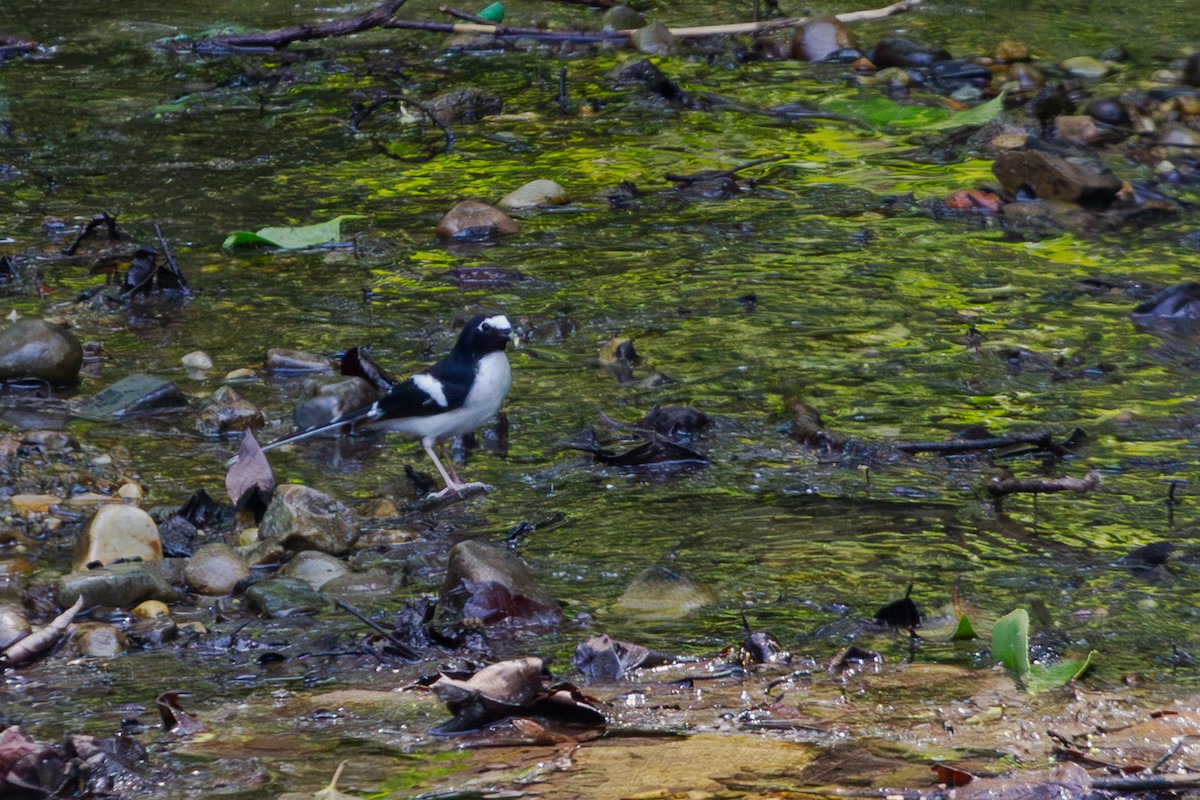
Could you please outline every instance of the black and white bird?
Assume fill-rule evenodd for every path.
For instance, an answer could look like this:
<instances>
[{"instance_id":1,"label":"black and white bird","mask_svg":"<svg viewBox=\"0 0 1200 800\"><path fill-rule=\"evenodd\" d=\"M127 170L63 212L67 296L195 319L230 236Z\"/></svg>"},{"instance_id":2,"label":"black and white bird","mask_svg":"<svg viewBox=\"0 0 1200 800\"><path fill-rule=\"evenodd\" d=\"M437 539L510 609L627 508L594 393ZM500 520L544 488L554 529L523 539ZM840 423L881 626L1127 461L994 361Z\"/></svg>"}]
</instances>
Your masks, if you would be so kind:
<instances>
[{"instance_id":1,"label":"black and white bird","mask_svg":"<svg viewBox=\"0 0 1200 800\"><path fill-rule=\"evenodd\" d=\"M434 448L445 451L445 441L475 430L498 412L511 385L511 372L505 349L512 336L512 328L506 316L499 315L479 315L466 324L449 354L430 368L394 385L378 400L366 407L345 413L326 424L292 434L263 446L265 451L347 426L399 432L418 437L425 452L429 455L445 483L445 488L429 497L438 498L473 488L484 488L482 483L465 483L460 480L449 457L444 465Z\"/></svg>"}]
</instances>

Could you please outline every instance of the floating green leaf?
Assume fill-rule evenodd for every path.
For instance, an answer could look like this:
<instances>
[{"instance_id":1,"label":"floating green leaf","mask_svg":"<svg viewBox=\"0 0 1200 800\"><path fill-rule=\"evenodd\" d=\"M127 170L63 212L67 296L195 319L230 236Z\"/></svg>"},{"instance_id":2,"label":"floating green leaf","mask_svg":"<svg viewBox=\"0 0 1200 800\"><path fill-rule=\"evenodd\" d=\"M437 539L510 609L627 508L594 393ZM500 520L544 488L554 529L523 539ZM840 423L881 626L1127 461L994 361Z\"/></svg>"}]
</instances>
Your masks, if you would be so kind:
<instances>
[{"instance_id":1,"label":"floating green leaf","mask_svg":"<svg viewBox=\"0 0 1200 800\"><path fill-rule=\"evenodd\" d=\"M931 131L950 130L963 127L979 127L991 121L1003 111L1005 95L1001 93L997 97L978 106L959 112L954 112L944 107L901 103L878 95L859 98L834 98L821 103L823 110L835 112L863 122L874 128L903 128L918 131Z\"/></svg>"},{"instance_id":2,"label":"floating green leaf","mask_svg":"<svg viewBox=\"0 0 1200 800\"><path fill-rule=\"evenodd\" d=\"M993 625L991 651L993 657L1023 681L1031 669L1029 654L1029 615L1025 609L1016 609L998 620Z\"/></svg>"},{"instance_id":3,"label":"floating green leaf","mask_svg":"<svg viewBox=\"0 0 1200 800\"><path fill-rule=\"evenodd\" d=\"M979 638L969 618L964 614L959 617L957 625L950 638L955 641L975 639Z\"/></svg>"},{"instance_id":4,"label":"floating green leaf","mask_svg":"<svg viewBox=\"0 0 1200 800\"><path fill-rule=\"evenodd\" d=\"M1029 692L1034 693L1045 690L1057 688L1083 675L1093 665L1093 660L1099 657L1099 652L1091 651L1086 658L1068 660L1049 665L1037 664L1033 665L1030 673L1025 677L1024 682Z\"/></svg>"},{"instance_id":5,"label":"floating green leaf","mask_svg":"<svg viewBox=\"0 0 1200 800\"><path fill-rule=\"evenodd\" d=\"M504 5L500 2L493 2L480 11L477 15L481 19L497 24L503 21L505 14Z\"/></svg>"},{"instance_id":6,"label":"floating green leaf","mask_svg":"<svg viewBox=\"0 0 1200 800\"><path fill-rule=\"evenodd\" d=\"M998 96L986 102L972 108L953 114L942 121L931 124L929 128L934 130L951 129L963 127L981 127L991 121L1001 113L1004 107L1005 93L1001 92Z\"/></svg>"},{"instance_id":7,"label":"floating green leaf","mask_svg":"<svg viewBox=\"0 0 1200 800\"><path fill-rule=\"evenodd\" d=\"M364 218L360 215L342 215L330 220L312 225L295 227L266 227L255 232L237 231L229 234L222 247L229 248L245 245L256 245L274 247L285 249L301 249L341 241L340 225L344 220Z\"/></svg>"}]
</instances>

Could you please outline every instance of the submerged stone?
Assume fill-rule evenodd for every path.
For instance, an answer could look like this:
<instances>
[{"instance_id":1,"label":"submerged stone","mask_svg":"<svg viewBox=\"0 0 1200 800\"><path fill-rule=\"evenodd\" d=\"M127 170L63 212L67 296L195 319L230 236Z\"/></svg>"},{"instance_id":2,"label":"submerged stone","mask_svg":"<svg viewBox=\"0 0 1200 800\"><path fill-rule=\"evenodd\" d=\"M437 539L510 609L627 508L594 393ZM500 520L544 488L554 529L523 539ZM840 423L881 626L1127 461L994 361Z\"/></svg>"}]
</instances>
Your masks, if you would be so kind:
<instances>
[{"instance_id":1,"label":"submerged stone","mask_svg":"<svg viewBox=\"0 0 1200 800\"><path fill-rule=\"evenodd\" d=\"M904 37L889 37L880 40L870 55L871 61L880 69L888 67L926 67L940 61L950 60L951 56L946 50Z\"/></svg>"},{"instance_id":2,"label":"submerged stone","mask_svg":"<svg viewBox=\"0 0 1200 800\"><path fill-rule=\"evenodd\" d=\"M150 375L136 374L123 379L103 390L81 406L76 412L81 418L97 420L122 419L158 413L173 412L184 409L189 405L186 397L173 383Z\"/></svg>"},{"instance_id":3,"label":"submerged stone","mask_svg":"<svg viewBox=\"0 0 1200 800\"><path fill-rule=\"evenodd\" d=\"M670 619L682 617L696 609L715 604L718 599L716 593L711 589L696 583L686 576L665 568L656 566L648 568L637 575L615 603L616 608L642 618L653 619Z\"/></svg>"},{"instance_id":4,"label":"submerged stone","mask_svg":"<svg viewBox=\"0 0 1200 800\"><path fill-rule=\"evenodd\" d=\"M499 114L503 111L503 99L496 93L475 87L466 87L441 94L429 102L428 107L431 114L444 125L476 122L488 116Z\"/></svg>"},{"instance_id":5,"label":"submerged stone","mask_svg":"<svg viewBox=\"0 0 1200 800\"><path fill-rule=\"evenodd\" d=\"M254 584L246 590L245 597L251 608L261 616L274 619L314 613L326 605L327 601L306 582L298 578L275 576Z\"/></svg>"},{"instance_id":6,"label":"submerged stone","mask_svg":"<svg viewBox=\"0 0 1200 800\"><path fill-rule=\"evenodd\" d=\"M1044 200L1058 200L1104 207L1111 204L1122 184L1119 179L1101 165L1072 163L1059 156L1041 151L1026 150L1000 153L993 162L993 171L1009 195L1014 195L1025 186L1032 189L1035 197Z\"/></svg>"},{"instance_id":7,"label":"submerged stone","mask_svg":"<svg viewBox=\"0 0 1200 800\"><path fill-rule=\"evenodd\" d=\"M556 182L548 179L538 179L529 182L511 192L499 201L499 205L503 208L511 209L532 208L543 206L560 206L570 201L566 189Z\"/></svg>"},{"instance_id":8,"label":"submerged stone","mask_svg":"<svg viewBox=\"0 0 1200 800\"><path fill-rule=\"evenodd\" d=\"M630 35L630 45L640 53L647 55L669 55L677 49L677 39L666 26L660 23L653 23L634 30Z\"/></svg>"},{"instance_id":9,"label":"submerged stone","mask_svg":"<svg viewBox=\"0 0 1200 800\"><path fill-rule=\"evenodd\" d=\"M74 335L63 327L41 319L18 319L0 332L0 380L10 380L28 378L45 380L53 385L67 385L76 383L83 359L82 346Z\"/></svg>"},{"instance_id":10,"label":"submerged stone","mask_svg":"<svg viewBox=\"0 0 1200 800\"><path fill-rule=\"evenodd\" d=\"M297 484L278 486L259 526L259 536L264 543L277 545L289 551L316 550L337 555L347 552L357 539L357 533L352 512L340 502L312 488Z\"/></svg>"},{"instance_id":11,"label":"submerged stone","mask_svg":"<svg viewBox=\"0 0 1200 800\"><path fill-rule=\"evenodd\" d=\"M188 559L184 574L189 588L198 594L212 596L225 596L231 594L239 582L249 576L249 568L237 552L224 543L211 543L201 547Z\"/></svg>"},{"instance_id":12,"label":"submerged stone","mask_svg":"<svg viewBox=\"0 0 1200 800\"><path fill-rule=\"evenodd\" d=\"M645 25L645 19L642 14L625 4L618 4L608 9L601 17L601 31L622 31L638 29Z\"/></svg>"},{"instance_id":13,"label":"submerged stone","mask_svg":"<svg viewBox=\"0 0 1200 800\"><path fill-rule=\"evenodd\" d=\"M323 552L310 550L297 553L280 571L281 575L303 580L315 590L321 589L325 584L350 572L349 567L341 560Z\"/></svg>"},{"instance_id":14,"label":"submerged stone","mask_svg":"<svg viewBox=\"0 0 1200 800\"><path fill-rule=\"evenodd\" d=\"M75 644L81 655L97 657L113 657L125 651L126 645L124 634L112 625L92 622L85 622L76 624Z\"/></svg>"},{"instance_id":15,"label":"submerged stone","mask_svg":"<svg viewBox=\"0 0 1200 800\"><path fill-rule=\"evenodd\" d=\"M267 350L264 366L268 371L279 372L311 372L330 371L333 367L331 360L321 355L295 350L278 348Z\"/></svg>"},{"instance_id":16,"label":"submerged stone","mask_svg":"<svg viewBox=\"0 0 1200 800\"><path fill-rule=\"evenodd\" d=\"M461 239L476 240L519 233L518 227L514 220L502 211L484 202L468 200L457 204L440 220L435 229L438 236L444 239Z\"/></svg>"},{"instance_id":17,"label":"submerged stone","mask_svg":"<svg viewBox=\"0 0 1200 800\"><path fill-rule=\"evenodd\" d=\"M61 576L57 584L59 603L65 607L69 607L82 596L85 608L96 605L114 608L126 608L134 606L143 601L154 599L169 602L177 599L175 590L152 565L139 562L126 562L83 572L74 572Z\"/></svg>"},{"instance_id":18,"label":"submerged stone","mask_svg":"<svg viewBox=\"0 0 1200 800\"><path fill-rule=\"evenodd\" d=\"M148 513L136 506L113 503L100 506L81 534L77 544L74 566L75 571L83 570L91 563L108 564L118 561L157 561L163 559L163 550L157 526Z\"/></svg>"},{"instance_id":19,"label":"submerged stone","mask_svg":"<svg viewBox=\"0 0 1200 800\"><path fill-rule=\"evenodd\" d=\"M557 602L541 588L523 560L508 549L482 541L466 540L454 546L448 554L447 572L440 594L439 615L443 624L453 620L447 618L476 618L488 625L505 621L542 623L556 621L562 616Z\"/></svg>"},{"instance_id":20,"label":"submerged stone","mask_svg":"<svg viewBox=\"0 0 1200 800\"><path fill-rule=\"evenodd\" d=\"M1110 73L1110 67L1098 59L1087 56L1077 56L1062 61L1059 66L1064 72L1073 77L1087 79L1099 79Z\"/></svg>"},{"instance_id":21,"label":"submerged stone","mask_svg":"<svg viewBox=\"0 0 1200 800\"><path fill-rule=\"evenodd\" d=\"M293 419L299 431L321 426L346 413L370 405L377 398L379 393L371 383L361 377L348 377L342 380L320 386L315 396L298 404L293 412ZM329 431L328 436L333 437L340 435L340 430Z\"/></svg>"},{"instance_id":22,"label":"submerged stone","mask_svg":"<svg viewBox=\"0 0 1200 800\"><path fill-rule=\"evenodd\" d=\"M263 427L264 421L263 415L255 405L244 398L231 386L220 386L198 412L196 427L203 436L215 437Z\"/></svg>"}]
</instances>

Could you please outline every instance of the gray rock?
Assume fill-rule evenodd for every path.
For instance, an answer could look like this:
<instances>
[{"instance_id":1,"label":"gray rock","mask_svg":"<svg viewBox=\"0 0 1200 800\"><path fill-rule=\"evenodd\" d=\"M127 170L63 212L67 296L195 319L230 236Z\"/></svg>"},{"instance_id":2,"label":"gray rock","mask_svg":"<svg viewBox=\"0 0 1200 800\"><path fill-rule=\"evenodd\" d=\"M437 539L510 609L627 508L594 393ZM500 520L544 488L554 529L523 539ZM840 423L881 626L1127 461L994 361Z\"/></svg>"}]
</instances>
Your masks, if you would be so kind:
<instances>
[{"instance_id":1,"label":"gray rock","mask_svg":"<svg viewBox=\"0 0 1200 800\"><path fill-rule=\"evenodd\" d=\"M507 621L542 624L556 621L562 616L557 602L539 586L526 564L515 554L503 547L476 540L466 540L456 545L449 551L446 577L441 590L439 604L439 623L446 624L465 618L477 618L487 625Z\"/></svg>"},{"instance_id":2,"label":"gray rock","mask_svg":"<svg viewBox=\"0 0 1200 800\"><path fill-rule=\"evenodd\" d=\"M1056 155L1040 151L1024 150L1001 153L994 159L993 172L1011 196L1023 185L1031 186L1037 199L1058 200L1104 207L1111 203L1122 185L1119 179L1101 166L1092 164L1076 164Z\"/></svg>"},{"instance_id":3,"label":"gray rock","mask_svg":"<svg viewBox=\"0 0 1200 800\"><path fill-rule=\"evenodd\" d=\"M40 319L19 319L0 332L0 380L27 378L43 379L54 385L68 385L76 382L82 364L83 354L81 344L72 333L61 326Z\"/></svg>"},{"instance_id":4,"label":"gray rock","mask_svg":"<svg viewBox=\"0 0 1200 800\"><path fill-rule=\"evenodd\" d=\"M296 350L284 349L271 349L267 352L264 366L268 371L277 372L327 372L333 370L333 365L330 359L324 356Z\"/></svg>"},{"instance_id":5,"label":"gray rock","mask_svg":"<svg viewBox=\"0 0 1200 800\"><path fill-rule=\"evenodd\" d=\"M259 527L260 538L264 543L278 545L289 551L317 550L336 555L346 553L357 539L357 532L352 512L338 501L309 487L296 484L278 486Z\"/></svg>"},{"instance_id":6,"label":"gray rock","mask_svg":"<svg viewBox=\"0 0 1200 800\"><path fill-rule=\"evenodd\" d=\"M619 4L608 9L601 17L601 29L605 31L622 31L638 29L646 24L643 15L626 4Z\"/></svg>"},{"instance_id":7,"label":"gray rock","mask_svg":"<svg viewBox=\"0 0 1200 800\"><path fill-rule=\"evenodd\" d=\"M115 503L100 506L77 540L73 570L80 571L93 563L108 564L123 560L160 561L164 556L157 525L147 512L137 506Z\"/></svg>"},{"instance_id":8,"label":"gray rock","mask_svg":"<svg viewBox=\"0 0 1200 800\"><path fill-rule=\"evenodd\" d=\"M500 208L512 209L533 208L544 206L560 206L569 202L569 196L565 188L553 180L545 179L538 179L529 182L511 192L499 201Z\"/></svg>"},{"instance_id":9,"label":"gray rock","mask_svg":"<svg viewBox=\"0 0 1200 800\"><path fill-rule=\"evenodd\" d=\"M677 49L677 39L666 26L660 23L653 23L634 30L630 35L630 45L641 54L650 55L669 55Z\"/></svg>"},{"instance_id":10,"label":"gray rock","mask_svg":"<svg viewBox=\"0 0 1200 800\"><path fill-rule=\"evenodd\" d=\"M398 580L385 570L376 568L360 572L350 572L330 580L321 587L322 593L335 597L359 597L369 595L390 594L396 587Z\"/></svg>"},{"instance_id":11,"label":"gray rock","mask_svg":"<svg viewBox=\"0 0 1200 800\"><path fill-rule=\"evenodd\" d=\"M264 423L263 415L255 405L242 397L236 390L229 386L220 386L199 410L196 423L196 427L203 436L216 437L262 427Z\"/></svg>"},{"instance_id":12,"label":"gray rock","mask_svg":"<svg viewBox=\"0 0 1200 800\"><path fill-rule=\"evenodd\" d=\"M811 18L793 31L791 42L791 57L802 61L818 61L835 52L848 48L857 48L857 44L853 35L848 26L833 17Z\"/></svg>"},{"instance_id":13,"label":"gray rock","mask_svg":"<svg viewBox=\"0 0 1200 800\"><path fill-rule=\"evenodd\" d=\"M152 564L133 562L112 565L84 572L74 572L61 576L57 584L59 602L65 608L70 607L80 597L84 597L84 608L96 605L114 608L129 608L145 600L153 599L170 602L178 599L176 592Z\"/></svg>"},{"instance_id":14,"label":"gray rock","mask_svg":"<svg viewBox=\"0 0 1200 800\"><path fill-rule=\"evenodd\" d=\"M290 561L281 568L280 574L286 576L303 580L315 590L319 590L330 581L348 574L350 570L346 563L335 557L323 552L309 550L297 553Z\"/></svg>"},{"instance_id":15,"label":"gray rock","mask_svg":"<svg viewBox=\"0 0 1200 800\"><path fill-rule=\"evenodd\" d=\"M200 547L187 561L184 573L188 587L198 594L212 596L225 596L232 593L238 582L249 576L249 568L234 549L224 543L212 543Z\"/></svg>"},{"instance_id":16,"label":"gray rock","mask_svg":"<svg viewBox=\"0 0 1200 800\"><path fill-rule=\"evenodd\" d=\"M112 625L100 623L85 622L77 624L74 639L76 647L81 655L96 657L113 657L125 651L126 643L124 634Z\"/></svg>"},{"instance_id":17,"label":"gray rock","mask_svg":"<svg viewBox=\"0 0 1200 800\"><path fill-rule=\"evenodd\" d=\"M683 575L662 567L650 567L638 574L615 603L616 608L644 619L673 619L682 617L696 609L715 604L718 598L710 588L700 585Z\"/></svg>"},{"instance_id":18,"label":"gray rock","mask_svg":"<svg viewBox=\"0 0 1200 800\"><path fill-rule=\"evenodd\" d=\"M245 597L251 609L261 616L274 619L313 613L324 607L327 601L306 582L297 578L275 576L254 584L246 590Z\"/></svg>"},{"instance_id":19,"label":"gray rock","mask_svg":"<svg viewBox=\"0 0 1200 800\"><path fill-rule=\"evenodd\" d=\"M477 240L518 233L518 226L512 218L493 206L479 201L467 200L457 204L440 220L435 229L438 236L444 239L456 239Z\"/></svg>"},{"instance_id":20,"label":"gray rock","mask_svg":"<svg viewBox=\"0 0 1200 800\"><path fill-rule=\"evenodd\" d=\"M135 374L123 379L103 390L77 409L76 414L86 419L99 420L122 419L152 414L179 411L188 407L187 399L174 384L153 376L142 374Z\"/></svg>"},{"instance_id":21,"label":"gray rock","mask_svg":"<svg viewBox=\"0 0 1200 800\"><path fill-rule=\"evenodd\" d=\"M378 398L378 392L371 383L361 377L348 377L342 380L320 386L315 396L298 404L293 413L293 419L298 428L302 430L326 424L342 414L367 406ZM331 431L328 435L332 437L340 435L339 431Z\"/></svg>"},{"instance_id":22,"label":"gray rock","mask_svg":"<svg viewBox=\"0 0 1200 800\"><path fill-rule=\"evenodd\" d=\"M475 87L466 87L442 94L431 100L427 106L432 116L445 125L476 122L488 116L499 114L503 111L503 100L498 94Z\"/></svg>"}]
</instances>

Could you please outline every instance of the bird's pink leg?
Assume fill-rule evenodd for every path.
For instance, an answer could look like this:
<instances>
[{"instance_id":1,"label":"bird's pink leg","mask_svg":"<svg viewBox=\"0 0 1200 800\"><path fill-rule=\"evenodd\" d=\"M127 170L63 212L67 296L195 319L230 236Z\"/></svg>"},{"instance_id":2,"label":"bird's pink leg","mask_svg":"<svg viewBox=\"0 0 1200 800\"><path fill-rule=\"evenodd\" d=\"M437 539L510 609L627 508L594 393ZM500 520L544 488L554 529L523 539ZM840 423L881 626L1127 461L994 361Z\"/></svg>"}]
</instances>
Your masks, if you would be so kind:
<instances>
[{"instance_id":1,"label":"bird's pink leg","mask_svg":"<svg viewBox=\"0 0 1200 800\"><path fill-rule=\"evenodd\" d=\"M432 441L427 439L421 439L423 448L433 461L438 471L442 477L446 485L444 489L430 494L427 498L438 499L450 494L460 494L464 489L479 488L487 488L484 484L478 482L464 483L457 479L457 475L451 477L434 450Z\"/></svg>"}]
</instances>

